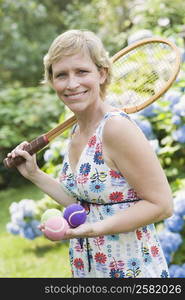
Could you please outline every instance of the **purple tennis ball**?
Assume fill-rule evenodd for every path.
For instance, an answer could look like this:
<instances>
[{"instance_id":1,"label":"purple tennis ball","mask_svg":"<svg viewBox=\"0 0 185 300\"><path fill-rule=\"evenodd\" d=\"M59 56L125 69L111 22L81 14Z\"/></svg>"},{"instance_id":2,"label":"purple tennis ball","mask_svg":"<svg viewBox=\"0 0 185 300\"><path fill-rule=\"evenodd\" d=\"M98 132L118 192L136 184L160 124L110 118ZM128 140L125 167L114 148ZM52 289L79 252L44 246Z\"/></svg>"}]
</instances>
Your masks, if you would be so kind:
<instances>
[{"instance_id":1,"label":"purple tennis ball","mask_svg":"<svg viewBox=\"0 0 185 300\"><path fill-rule=\"evenodd\" d=\"M63 217L67 220L68 224L72 227L76 227L84 223L87 217L85 209L80 205L78 204L72 204L68 206L67 206L64 212Z\"/></svg>"}]
</instances>

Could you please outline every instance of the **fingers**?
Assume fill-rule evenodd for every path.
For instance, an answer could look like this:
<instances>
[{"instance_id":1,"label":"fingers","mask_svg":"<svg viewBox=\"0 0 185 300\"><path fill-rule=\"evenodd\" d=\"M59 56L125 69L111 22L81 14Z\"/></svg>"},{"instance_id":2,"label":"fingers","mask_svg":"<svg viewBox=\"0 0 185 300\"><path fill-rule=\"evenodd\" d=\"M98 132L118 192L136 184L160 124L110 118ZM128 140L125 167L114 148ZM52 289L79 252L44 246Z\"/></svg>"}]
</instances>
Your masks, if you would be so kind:
<instances>
[{"instance_id":1,"label":"fingers","mask_svg":"<svg viewBox=\"0 0 185 300\"><path fill-rule=\"evenodd\" d=\"M75 228L71 228L67 229L67 230L64 236L64 239L79 238L88 237L92 237L94 233L92 229L92 228L91 224L83 224Z\"/></svg>"},{"instance_id":2,"label":"fingers","mask_svg":"<svg viewBox=\"0 0 185 300\"><path fill-rule=\"evenodd\" d=\"M23 149L25 149L25 148L29 143L26 141L25 141L20 144L14 149L9 153L8 152L7 157L11 158L9 157L15 158L17 156L21 156L27 160L31 157L29 153Z\"/></svg>"},{"instance_id":3,"label":"fingers","mask_svg":"<svg viewBox=\"0 0 185 300\"><path fill-rule=\"evenodd\" d=\"M38 228L40 231L44 232L45 228L45 223L44 225L43 223L39 225Z\"/></svg>"}]
</instances>

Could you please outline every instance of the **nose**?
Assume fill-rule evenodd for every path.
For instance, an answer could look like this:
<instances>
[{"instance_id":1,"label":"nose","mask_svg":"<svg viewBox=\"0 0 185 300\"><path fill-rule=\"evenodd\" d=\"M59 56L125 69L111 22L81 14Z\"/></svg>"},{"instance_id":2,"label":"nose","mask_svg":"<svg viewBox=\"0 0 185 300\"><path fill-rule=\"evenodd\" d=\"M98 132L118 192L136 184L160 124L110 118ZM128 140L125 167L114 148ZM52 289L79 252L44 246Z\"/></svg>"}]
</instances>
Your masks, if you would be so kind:
<instances>
[{"instance_id":1,"label":"nose","mask_svg":"<svg viewBox=\"0 0 185 300\"><path fill-rule=\"evenodd\" d=\"M78 78L74 75L69 75L67 83L67 89L77 89L75 88L79 87L80 83L78 82Z\"/></svg>"}]
</instances>

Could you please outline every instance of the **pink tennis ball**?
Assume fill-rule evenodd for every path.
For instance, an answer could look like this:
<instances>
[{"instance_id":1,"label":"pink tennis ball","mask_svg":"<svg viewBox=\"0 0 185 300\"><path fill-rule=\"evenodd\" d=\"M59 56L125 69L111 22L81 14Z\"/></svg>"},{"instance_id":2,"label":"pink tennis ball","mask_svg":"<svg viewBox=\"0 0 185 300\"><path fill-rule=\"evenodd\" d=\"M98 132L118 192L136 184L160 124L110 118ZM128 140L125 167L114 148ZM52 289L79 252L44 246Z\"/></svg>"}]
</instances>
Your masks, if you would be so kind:
<instances>
[{"instance_id":1,"label":"pink tennis ball","mask_svg":"<svg viewBox=\"0 0 185 300\"><path fill-rule=\"evenodd\" d=\"M63 217L67 220L68 224L72 227L76 227L82 224L86 221L86 217L87 217L85 210L81 205L77 204L72 204L68 206L67 206L63 214Z\"/></svg>"},{"instance_id":2,"label":"pink tennis ball","mask_svg":"<svg viewBox=\"0 0 185 300\"><path fill-rule=\"evenodd\" d=\"M58 241L62 239L64 237L66 230L70 228L66 220L61 216L56 216L49 218L45 223L44 234L46 237L54 241Z\"/></svg>"}]
</instances>

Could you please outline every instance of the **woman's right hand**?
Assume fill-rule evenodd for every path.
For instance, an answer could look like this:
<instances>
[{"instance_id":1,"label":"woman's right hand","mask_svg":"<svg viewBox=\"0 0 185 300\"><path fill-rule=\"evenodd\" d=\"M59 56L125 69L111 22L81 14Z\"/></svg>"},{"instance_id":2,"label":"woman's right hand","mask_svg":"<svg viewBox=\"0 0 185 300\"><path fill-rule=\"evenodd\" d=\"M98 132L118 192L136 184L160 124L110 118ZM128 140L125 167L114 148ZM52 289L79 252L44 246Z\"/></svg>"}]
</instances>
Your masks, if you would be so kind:
<instances>
[{"instance_id":1,"label":"woman's right hand","mask_svg":"<svg viewBox=\"0 0 185 300\"><path fill-rule=\"evenodd\" d=\"M21 174L22 175L26 178L28 179L33 177L35 173L39 170L39 168L36 161L36 155L31 155L26 151L24 149L25 146L29 144L29 143L25 141L20 144L7 155L8 158L14 158L17 156L22 156L25 160L26 161L17 166L16 167Z\"/></svg>"}]
</instances>

